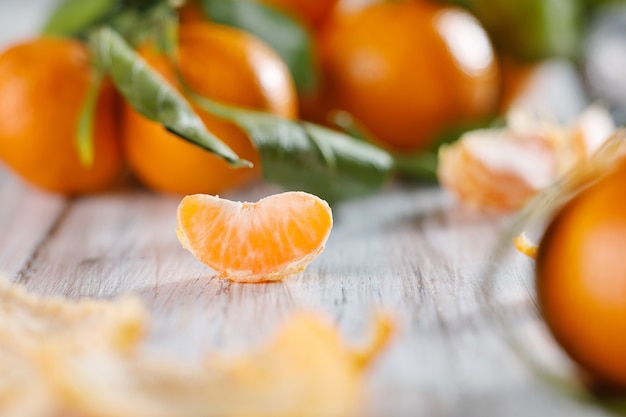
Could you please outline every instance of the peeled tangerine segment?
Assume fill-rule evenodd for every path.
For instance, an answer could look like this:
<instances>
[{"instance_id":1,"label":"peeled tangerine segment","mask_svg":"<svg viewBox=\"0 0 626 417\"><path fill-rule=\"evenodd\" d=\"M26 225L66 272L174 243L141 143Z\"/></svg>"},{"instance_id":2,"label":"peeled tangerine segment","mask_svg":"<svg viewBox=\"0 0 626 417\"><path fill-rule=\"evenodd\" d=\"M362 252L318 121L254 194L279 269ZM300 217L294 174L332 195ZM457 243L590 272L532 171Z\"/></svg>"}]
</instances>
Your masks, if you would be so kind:
<instances>
[{"instance_id":1,"label":"peeled tangerine segment","mask_svg":"<svg viewBox=\"0 0 626 417\"><path fill-rule=\"evenodd\" d=\"M220 277L243 282L254 282L278 280L304 269L323 249L332 227L333 222L331 210L327 202L313 195L303 192L286 192L264 198L255 203L236 202L210 195L198 194L187 196L182 200L178 208L178 225L177 234L182 245L201 261L216 271Z\"/></svg>"}]
</instances>

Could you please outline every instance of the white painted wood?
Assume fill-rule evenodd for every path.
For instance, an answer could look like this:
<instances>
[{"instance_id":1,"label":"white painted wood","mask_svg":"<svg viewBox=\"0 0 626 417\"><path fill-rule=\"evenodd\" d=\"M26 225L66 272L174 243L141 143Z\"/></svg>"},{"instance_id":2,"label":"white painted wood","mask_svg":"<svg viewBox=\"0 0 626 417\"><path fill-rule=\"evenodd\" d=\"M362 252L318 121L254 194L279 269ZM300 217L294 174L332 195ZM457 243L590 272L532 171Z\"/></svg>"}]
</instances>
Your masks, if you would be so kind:
<instances>
[{"instance_id":1,"label":"white painted wood","mask_svg":"<svg viewBox=\"0 0 626 417\"><path fill-rule=\"evenodd\" d=\"M151 309L154 321L148 344L150 349L192 359L210 349L233 351L252 348L270 336L290 312L303 309L316 311L336 321L349 342L357 342L366 333L368 321L379 308L396 315L400 331L387 352L374 366L368 382L370 395L363 406L365 415L374 417L435 416L601 416L600 412L583 407L547 388L517 356L497 331L502 316L514 331L541 330L531 296L531 262L513 253L511 264L502 270L495 290L500 316L494 316L482 298L484 265L506 219L468 212L458 207L438 189L394 186L376 196L334 206L335 225L324 252L305 271L276 284L237 284L215 279L213 272L180 247L175 234L175 213L179 198L130 189L73 200L39 247L26 274L20 277L30 289L39 293L107 297L129 292L139 295ZM228 197L253 201L277 189L260 185ZM555 346L541 334L532 338L524 336L529 348L546 344L538 351L542 356ZM11 221L0 224L0 235L14 235L6 230ZM13 210L24 217L31 209Z\"/></svg>"},{"instance_id":2,"label":"white painted wood","mask_svg":"<svg viewBox=\"0 0 626 417\"><path fill-rule=\"evenodd\" d=\"M34 266L31 261L40 244L44 242L48 233L54 226L56 221L67 205L66 200L59 196L46 193L27 186L7 172L4 168L0 167L0 272L14 278L27 271L30 267Z\"/></svg>"}]
</instances>

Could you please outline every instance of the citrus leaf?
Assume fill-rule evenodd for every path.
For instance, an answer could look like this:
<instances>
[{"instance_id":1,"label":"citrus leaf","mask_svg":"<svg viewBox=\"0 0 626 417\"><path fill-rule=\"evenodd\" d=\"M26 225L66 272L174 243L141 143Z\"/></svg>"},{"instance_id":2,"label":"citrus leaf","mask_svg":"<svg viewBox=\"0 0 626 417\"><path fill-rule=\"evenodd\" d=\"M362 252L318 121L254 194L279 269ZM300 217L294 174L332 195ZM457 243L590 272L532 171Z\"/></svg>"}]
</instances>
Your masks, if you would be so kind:
<instances>
[{"instance_id":1,"label":"citrus leaf","mask_svg":"<svg viewBox=\"0 0 626 417\"><path fill-rule=\"evenodd\" d=\"M60 3L52 13L44 27L43 34L70 36L77 36L83 34L85 30L96 23L104 20L109 17L118 9L120 0L65 0Z\"/></svg>"},{"instance_id":2,"label":"citrus leaf","mask_svg":"<svg viewBox=\"0 0 626 417\"><path fill-rule=\"evenodd\" d=\"M80 112L77 132L76 143L80 163L83 167L88 168L92 167L94 159L93 130L93 124L95 113L98 95L103 79L102 73L94 68L94 73L91 78L83 104Z\"/></svg>"},{"instance_id":3,"label":"citrus leaf","mask_svg":"<svg viewBox=\"0 0 626 417\"><path fill-rule=\"evenodd\" d=\"M226 145L206 129L202 121L192 109L183 96L172 87L135 52L128 45L122 37L109 27L102 27L92 32L90 38L90 46L97 65L108 73L123 96L134 109L148 119L161 123L166 129L186 140L222 158L235 167L251 166L250 162L241 159Z\"/></svg>"},{"instance_id":4,"label":"citrus leaf","mask_svg":"<svg viewBox=\"0 0 626 417\"><path fill-rule=\"evenodd\" d=\"M317 85L315 58L314 58L312 37L308 30L295 19L279 10L259 2L243 0L200 0L207 15L215 22L239 28L254 35L265 42L277 52L290 70L298 91L305 92L314 91Z\"/></svg>"},{"instance_id":5,"label":"citrus leaf","mask_svg":"<svg viewBox=\"0 0 626 417\"><path fill-rule=\"evenodd\" d=\"M555 56L570 58L577 58L580 51L584 5L582 0L451 0L452 3L459 4L469 9L478 19L490 35L497 49L503 53L524 60L539 60Z\"/></svg>"},{"instance_id":6,"label":"citrus leaf","mask_svg":"<svg viewBox=\"0 0 626 417\"><path fill-rule=\"evenodd\" d=\"M438 153L431 151L424 152L414 155L396 155L394 156L396 168L399 174L406 178L420 180L435 182L437 181Z\"/></svg>"},{"instance_id":7,"label":"citrus leaf","mask_svg":"<svg viewBox=\"0 0 626 417\"><path fill-rule=\"evenodd\" d=\"M190 92L193 101L205 110L219 117L233 122L246 131L261 154L263 175L267 181L276 183L288 189L305 191L318 195L326 200L333 201L365 195L378 189L388 181L393 167L393 160L388 153L372 145L339 132L306 122L301 123L264 113L236 108L213 101Z\"/></svg>"}]
</instances>

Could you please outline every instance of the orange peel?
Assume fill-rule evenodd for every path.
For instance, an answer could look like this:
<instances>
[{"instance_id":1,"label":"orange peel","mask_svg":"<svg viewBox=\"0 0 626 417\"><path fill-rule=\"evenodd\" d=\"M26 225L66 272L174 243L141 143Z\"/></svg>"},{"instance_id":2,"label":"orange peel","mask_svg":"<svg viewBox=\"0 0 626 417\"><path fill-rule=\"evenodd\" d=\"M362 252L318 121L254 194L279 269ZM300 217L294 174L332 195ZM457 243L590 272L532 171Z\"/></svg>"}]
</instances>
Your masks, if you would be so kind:
<instances>
[{"instance_id":1,"label":"orange peel","mask_svg":"<svg viewBox=\"0 0 626 417\"><path fill-rule=\"evenodd\" d=\"M615 125L608 111L599 105L592 105L569 126L563 126L542 119L526 111L514 108L507 116L506 128L476 130L465 133L457 142L440 148L439 155L438 177L442 186L454 195L460 202L478 209L508 211L519 209L539 193L555 183L569 173L582 161L588 160L600 149L616 129Z\"/></svg>"},{"instance_id":2,"label":"orange peel","mask_svg":"<svg viewBox=\"0 0 626 417\"><path fill-rule=\"evenodd\" d=\"M530 241L527 236L523 231L522 233L514 238L513 241L515 248L521 253L527 256L532 259L536 259L538 251L538 245Z\"/></svg>"},{"instance_id":3,"label":"orange peel","mask_svg":"<svg viewBox=\"0 0 626 417\"><path fill-rule=\"evenodd\" d=\"M147 323L147 313L135 298L105 301L46 299L29 295L23 288L0 281L0 417L41 417L67 415L82 417L235 417L243 416L268 417L344 417L356 414L363 399L365 371L390 340L395 325L389 315L378 315L372 325L372 336L366 345L358 349L346 345L333 324L311 312L298 312L287 318L273 338L259 348L236 355L209 354L199 363L160 356L143 349L142 329Z\"/></svg>"}]
</instances>

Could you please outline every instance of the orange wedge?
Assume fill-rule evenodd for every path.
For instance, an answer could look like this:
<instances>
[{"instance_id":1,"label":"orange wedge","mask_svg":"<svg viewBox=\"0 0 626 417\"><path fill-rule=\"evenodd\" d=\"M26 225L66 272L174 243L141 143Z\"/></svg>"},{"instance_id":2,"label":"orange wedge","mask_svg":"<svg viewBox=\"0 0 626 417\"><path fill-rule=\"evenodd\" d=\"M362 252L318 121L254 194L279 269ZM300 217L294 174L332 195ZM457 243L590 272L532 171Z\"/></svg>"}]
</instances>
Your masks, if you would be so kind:
<instances>
[{"instance_id":1,"label":"orange wedge","mask_svg":"<svg viewBox=\"0 0 626 417\"><path fill-rule=\"evenodd\" d=\"M237 202L205 194L187 195L178 206L178 225L177 234L182 245L201 261L216 271L219 277L242 282L256 282L280 280L305 268L323 249L333 224L331 209L327 202L313 195L302 192L286 192L264 198L255 203Z\"/></svg>"}]
</instances>

